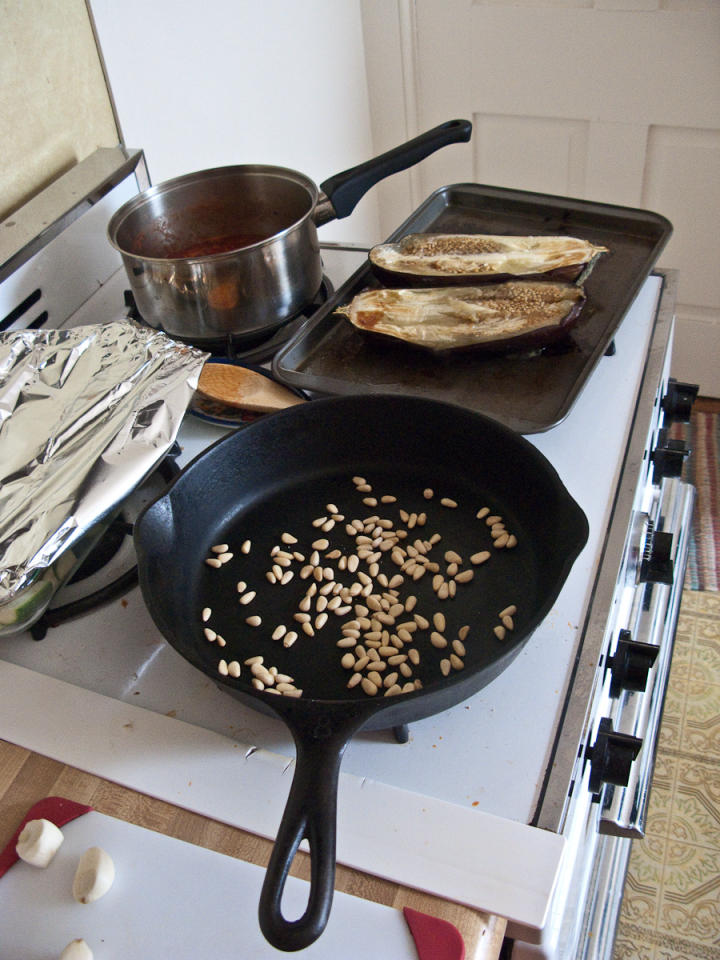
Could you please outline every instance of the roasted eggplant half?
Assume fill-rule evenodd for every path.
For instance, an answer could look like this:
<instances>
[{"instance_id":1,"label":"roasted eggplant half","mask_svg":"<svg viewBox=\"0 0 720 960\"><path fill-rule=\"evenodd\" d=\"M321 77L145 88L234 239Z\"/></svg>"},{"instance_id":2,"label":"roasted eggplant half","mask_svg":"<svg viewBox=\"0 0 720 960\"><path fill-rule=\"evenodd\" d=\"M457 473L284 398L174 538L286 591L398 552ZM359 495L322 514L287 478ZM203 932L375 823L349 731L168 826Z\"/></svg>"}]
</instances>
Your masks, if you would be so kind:
<instances>
[{"instance_id":1,"label":"roasted eggplant half","mask_svg":"<svg viewBox=\"0 0 720 960\"><path fill-rule=\"evenodd\" d=\"M446 351L473 347L495 352L519 351L543 347L566 336L581 312L585 299L584 290L575 284L538 281L511 281L507 283L421 289L369 289L355 296L349 305L337 309L359 330L382 335L435 351Z\"/></svg>"},{"instance_id":2,"label":"roasted eggplant half","mask_svg":"<svg viewBox=\"0 0 720 960\"><path fill-rule=\"evenodd\" d=\"M606 247L598 246L580 238L565 236L509 236L474 234L429 234L410 234L397 242L378 245L371 249L369 258L373 268L383 281L393 284L407 280L407 285L471 282L496 282L507 279L527 279L542 278L580 283L584 281L600 256L608 251Z\"/></svg>"}]
</instances>

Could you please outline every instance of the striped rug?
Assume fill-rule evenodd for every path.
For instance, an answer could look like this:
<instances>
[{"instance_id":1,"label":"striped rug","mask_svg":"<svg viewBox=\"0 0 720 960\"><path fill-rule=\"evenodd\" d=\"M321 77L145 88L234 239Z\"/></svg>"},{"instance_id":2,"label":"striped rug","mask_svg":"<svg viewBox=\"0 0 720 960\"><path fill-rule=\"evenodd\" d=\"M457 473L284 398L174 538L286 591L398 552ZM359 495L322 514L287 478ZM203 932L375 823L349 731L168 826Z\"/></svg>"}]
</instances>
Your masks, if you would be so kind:
<instances>
[{"instance_id":1,"label":"striped rug","mask_svg":"<svg viewBox=\"0 0 720 960\"><path fill-rule=\"evenodd\" d=\"M696 404L689 424L674 424L671 430L671 437L685 440L690 448L690 455L686 462L684 478L695 486L697 494L685 585L686 589L709 591L720 591L720 411L714 408L720 405L717 401L706 401L698 400Z\"/></svg>"}]
</instances>

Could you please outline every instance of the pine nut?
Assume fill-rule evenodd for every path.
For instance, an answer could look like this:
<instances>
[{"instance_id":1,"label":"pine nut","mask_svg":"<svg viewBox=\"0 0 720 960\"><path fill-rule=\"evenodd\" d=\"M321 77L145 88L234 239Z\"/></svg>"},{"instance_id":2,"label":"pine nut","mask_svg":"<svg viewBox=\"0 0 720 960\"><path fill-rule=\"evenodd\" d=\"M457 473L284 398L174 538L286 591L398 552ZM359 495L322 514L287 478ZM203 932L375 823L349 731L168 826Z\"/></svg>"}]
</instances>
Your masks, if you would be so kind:
<instances>
[{"instance_id":1,"label":"pine nut","mask_svg":"<svg viewBox=\"0 0 720 960\"><path fill-rule=\"evenodd\" d=\"M377 685L370 680L366 677L362 677L361 684L363 690L366 694L370 696L374 696L378 691Z\"/></svg>"},{"instance_id":2,"label":"pine nut","mask_svg":"<svg viewBox=\"0 0 720 960\"><path fill-rule=\"evenodd\" d=\"M498 537L494 541L494 547L500 549L506 546L509 539L509 536L506 532Z\"/></svg>"},{"instance_id":3,"label":"pine nut","mask_svg":"<svg viewBox=\"0 0 720 960\"><path fill-rule=\"evenodd\" d=\"M488 560L491 555L489 551L481 551L474 554L470 557L471 563L478 565L483 563Z\"/></svg>"},{"instance_id":4,"label":"pine nut","mask_svg":"<svg viewBox=\"0 0 720 960\"><path fill-rule=\"evenodd\" d=\"M246 555L250 553L251 547L251 540L247 539L241 544L241 552Z\"/></svg>"},{"instance_id":5,"label":"pine nut","mask_svg":"<svg viewBox=\"0 0 720 960\"><path fill-rule=\"evenodd\" d=\"M218 568L222 566L222 564L220 560L214 557L210 557L205 560L205 563L209 566L214 568Z\"/></svg>"},{"instance_id":6,"label":"pine nut","mask_svg":"<svg viewBox=\"0 0 720 960\"><path fill-rule=\"evenodd\" d=\"M428 500L433 498L434 494L434 491L430 488L426 488L423 492L423 497Z\"/></svg>"},{"instance_id":7,"label":"pine nut","mask_svg":"<svg viewBox=\"0 0 720 960\"><path fill-rule=\"evenodd\" d=\"M464 625L459 629L458 633L458 637L462 643L466 639L469 632L469 625Z\"/></svg>"},{"instance_id":8,"label":"pine nut","mask_svg":"<svg viewBox=\"0 0 720 960\"><path fill-rule=\"evenodd\" d=\"M272 634L272 639L275 640L281 639L287 632L287 627L282 624L276 627Z\"/></svg>"},{"instance_id":9,"label":"pine nut","mask_svg":"<svg viewBox=\"0 0 720 960\"><path fill-rule=\"evenodd\" d=\"M490 511L488 507L483 507L477 512L476 517L478 519L482 519L488 515Z\"/></svg>"},{"instance_id":10,"label":"pine nut","mask_svg":"<svg viewBox=\"0 0 720 960\"><path fill-rule=\"evenodd\" d=\"M241 674L241 669L240 665L238 661L231 661L228 665L228 672L230 676L234 678L238 678Z\"/></svg>"},{"instance_id":11,"label":"pine nut","mask_svg":"<svg viewBox=\"0 0 720 960\"><path fill-rule=\"evenodd\" d=\"M446 628L446 622L444 614L441 612L437 612L433 614L433 623L437 631L443 632Z\"/></svg>"},{"instance_id":12,"label":"pine nut","mask_svg":"<svg viewBox=\"0 0 720 960\"><path fill-rule=\"evenodd\" d=\"M223 676L228 676L228 665L226 660L221 659L218 664L218 672Z\"/></svg>"},{"instance_id":13,"label":"pine nut","mask_svg":"<svg viewBox=\"0 0 720 960\"><path fill-rule=\"evenodd\" d=\"M206 627L203 632L205 636L208 641L213 642L217 639L217 634L212 628Z\"/></svg>"},{"instance_id":14,"label":"pine nut","mask_svg":"<svg viewBox=\"0 0 720 960\"><path fill-rule=\"evenodd\" d=\"M515 604L511 604L500 611L498 615L501 620L505 616L513 616L517 613L517 608Z\"/></svg>"},{"instance_id":15,"label":"pine nut","mask_svg":"<svg viewBox=\"0 0 720 960\"><path fill-rule=\"evenodd\" d=\"M291 647L297 639L298 634L293 631L288 631L283 638L283 647L287 648Z\"/></svg>"},{"instance_id":16,"label":"pine nut","mask_svg":"<svg viewBox=\"0 0 720 960\"><path fill-rule=\"evenodd\" d=\"M346 686L349 690L354 687L360 683L362 679L362 675L358 672L354 672L350 677Z\"/></svg>"},{"instance_id":17,"label":"pine nut","mask_svg":"<svg viewBox=\"0 0 720 960\"><path fill-rule=\"evenodd\" d=\"M247 588L247 584L246 582L241 580L236 585L236 589L238 593L243 593L245 592Z\"/></svg>"},{"instance_id":18,"label":"pine nut","mask_svg":"<svg viewBox=\"0 0 720 960\"><path fill-rule=\"evenodd\" d=\"M430 641L433 646L439 649L444 649L447 645L447 639L439 633L433 630L430 637Z\"/></svg>"},{"instance_id":19,"label":"pine nut","mask_svg":"<svg viewBox=\"0 0 720 960\"><path fill-rule=\"evenodd\" d=\"M513 619L510 615L506 615L501 618L503 625L509 630L514 630L514 623Z\"/></svg>"},{"instance_id":20,"label":"pine nut","mask_svg":"<svg viewBox=\"0 0 720 960\"><path fill-rule=\"evenodd\" d=\"M471 581L474 577L474 570L466 570L456 574L454 578L456 582L461 583L466 583Z\"/></svg>"},{"instance_id":21,"label":"pine nut","mask_svg":"<svg viewBox=\"0 0 720 960\"><path fill-rule=\"evenodd\" d=\"M256 627L261 625L262 621L261 617L258 615L253 615L246 618L246 622L249 626Z\"/></svg>"},{"instance_id":22,"label":"pine nut","mask_svg":"<svg viewBox=\"0 0 720 960\"><path fill-rule=\"evenodd\" d=\"M450 662L452 667L457 670L460 670L464 668L464 663L462 659L453 652L450 656Z\"/></svg>"},{"instance_id":23,"label":"pine nut","mask_svg":"<svg viewBox=\"0 0 720 960\"><path fill-rule=\"evenodd\" d=\"M440 501L441 505L448 508L456 508L458 505L456 501L452 499L447 497L443 497Z\"/></svg>"},{"instance_id":24,"label":"pine nut","mask_svg":"<svg viewBox=\"0 0 720 960\"><path fill-rule=\"evenodd\" d=\"M201 618L203 622L207 622L210 618L211 614L211 608L206 607L202 609Z\"/></svg>"},{"instance_id":25,"label":"pine nut","mask_svg":"<svg viewBox=\"0 0 720 960\"><path fill-rule=\"evenodd\" d=\"M224 543L220 544L211 547L211 551L217 554L221 554L225 553L229 551L229 545Z\"/></svg>"},{"instance_id":26,"label":"pine nut","mask_svg":"<svg viewBox=\"0 0 720 960\"><path fill-rule=\"evenodd\" d=\"M442 659L440 662L440 668L442 675L446 677L450 674L451 670L451 664L449 659Z\"/></svg>"},{"instance_id":27,"label":"pine nut","mask_svg":"<svg viewBox=\"0 0 720 960\"><path fill-rule=\"evenodd\" d=\"M501 625L498 625L493 628L494 633L499 640L504 640L506 633L505 627Z\"/></svg>"},{"instance_id":28,"label":"pine nut","mask_svg":"<svg viewBox=\"0 0 720 960\"><path fill-rule=\"evenodd\" d=\"M224 638L220 635L218 634L216 639L216 643L217 643L219 647L224 647L226 646L226 642Z\"/></svg>"},{"instance_id":29,"label":"pine nut","mask_svg":"<svg viewBox=\"0 0 720 960\"><path fill-rule=\"evenodd\" d=\"M466 649L463 643L458 639L454 639L452 642L452 647L454 652L460 657L464 657L466 654Z\"/></svg>"},{"instance_id":30,"label":"pine nut","mask_svg":"<svg viewBox=\"0 0 720 960\"><path fill-rule=\"evenodd\" d=\"M408 652L408 657L411 663L416 666L420 663L420 656L419 651L415 648L411 648Z\"/></svg>"},{"instance_id":31,"label":"pine nut","mask_svg":"<svg viewBox=\"0 0 720 960\"><path fill-rule=\"evenodd\" d=\"M491 527L497 524L502 522L502 517L497 515L493 515L491 516L486 516L485 522L488 527Z\"/></svg>"},{"instance_id":32,"label":"pine nut","mask_svg":"<svg viewBox=\"0 0 720 960\"><path fill-rule=\"evenodd\" d=\"M342 656L341 661L341 666L346 669L351 669L355 663L355 659L353 654L348 652Z\"/></svg>"}]
</instances>

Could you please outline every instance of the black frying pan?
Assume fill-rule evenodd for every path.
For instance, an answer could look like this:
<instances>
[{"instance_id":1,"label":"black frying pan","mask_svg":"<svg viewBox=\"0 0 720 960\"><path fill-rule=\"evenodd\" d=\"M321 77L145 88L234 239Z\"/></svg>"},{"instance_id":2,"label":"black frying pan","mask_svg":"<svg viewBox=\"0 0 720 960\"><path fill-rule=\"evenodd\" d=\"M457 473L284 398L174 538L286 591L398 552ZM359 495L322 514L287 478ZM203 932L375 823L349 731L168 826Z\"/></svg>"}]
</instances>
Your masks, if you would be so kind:
<instances>
[{"instance_id":1,"label":"black frying pan","mask_svg":"<svg viewBox=\"0 0 720 960\"><path fill-rule=\"evenodd\" d=\"M199 669L254 708L279 715L293 734L297 752L294 778L267 872L259 905L260 928L270 943L282 950L301 950L320 936L329 916L334 884L337 783L343 751L357 730L397 727L447 709L477 692L505 669L549 611L588 535L587 520L547 460L527 440L492 420L453 405L412 397L373 395L316 400L263 419L224 438L190 464L163 495L144 511L135 528L141 590L154 621L173 647ZM301 561L293 561L294 578L284 586L267 581L274 545L309 556L311 542L323 536L349 554L355 543L345 530L348 520L376 515L394 520L397 529L408 529L398 514L427 513L426 526L410 528L405 543L442 534L430 555L446 573L445 550L454 549L475 572L471 583L457 583L455 598L439 600L428 573L415 582L408 576L398 590L401 597L417 596L416 611L430 619L436 610L445 613L447 640L456 639L460 626L469 625L462 666L444 677L439 664L450 652L432 646L429 629L415 631L412 643L422 654L408 683L418 679L422 688L395 696L372 695L346 685L350 672L340 664L341 625L355 614L329 615L328 624L286 648L270 635L280 622L298 628L292 617L313 578L300 579ZM302 839L308 839L312 864L309 901L304 916L290 922L282 916L281 897L291 863ZM247 659L256 656L293 678L303 697L271 695L253 688ZM513 549L493 547L489 528L475 513L486 505L518 539ZM352 477L366 477L375 495L392 494L398 502L367 506ZM334 504L346 518L325 534L311 522L327 514L326 504ZM493 632L500 610L515 604L514 626L501 640ZM216 570L205 563L215 545L227 542L234 557ZM227 640L224 649L204 637L201 610L211 608L210 626ZM239 679L219 675L219 659L242 664ZM257 593L250 603L241 605L236 584L240 580ZM492 557L475 568L467 558L487 547ZM400 571L385 550L380 563L390 576ZM288 547L280 543L282 532L294 534L299 543ZM338 570L335 577L349 585L357 576ZM261 615L261 626L247 626L248 615ZM458 507L441 506L440 497L450 497ZM323 559L321 566L334 567L339 561ZM250 553L240 551L245 540L251 540ZM436 492L430 501L423 494L428 487Z\"/></svg>"}]
</instances>

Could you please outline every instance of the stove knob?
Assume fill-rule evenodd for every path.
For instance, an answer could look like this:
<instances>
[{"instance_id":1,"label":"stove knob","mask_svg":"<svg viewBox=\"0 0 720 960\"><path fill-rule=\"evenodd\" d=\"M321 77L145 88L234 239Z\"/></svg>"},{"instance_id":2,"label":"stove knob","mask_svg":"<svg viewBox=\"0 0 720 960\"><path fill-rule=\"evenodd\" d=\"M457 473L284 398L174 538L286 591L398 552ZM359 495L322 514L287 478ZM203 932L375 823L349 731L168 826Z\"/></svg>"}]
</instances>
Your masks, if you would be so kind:
<instances>
[{"instance_id":1,"label":"stove knob","mask_svg":"<svg viewBox=\"0 0 720 960\"><path fill-rule=\"evenodd\" d=\"M648 549L640 565L639 582L661 583L669 585L673 584L674 570L673 561L671 557L673 536L671 533L653 531L648 542Z\"/></svg>"},{"instance_id":2,"label":"stove knob","mask_svg":"<svg viewBox=\"0 0 720 960\"><path fill-rule=\"evenodd\" d=\"M598 794L603 784L608 783L620 786L628 786L631 764L636 758L642 745L642 740L633 736L614 731L611 718L602 718L594 745L586 748L586 757L590 762L589 790L594 794Z\"/></svg>"},{"instance_id":3,"label":"stove knob","mask_svg":"<svg viewBox=\"0 0 720 960\"><path fill-rule=\"evenodd\" d=\"M681 477L684 462L690 451L685 441L678 439L670 439L664 436L665 431L661 431L661 436L658 445L651 454L650 458L653 465L652 483L657 484L665 477Z\"/></svg>"},{"instance_id":4,"label":"stove knob","mask_svg":"<svg viewBox=\"0 0 720 960\"><path fill-rule=\"evenodd\" d=\"M624 629L620 631L614 655L608 658L608 668L611 672L610 696L615 698L619 696L622 690L645 691L649 673L658 655L659 647L655 645L632 640L630 631Z\"/></svg>"},{"instance_id":5,"label":"stove knob","mask_svg":"<svg viewBox=\"0 0 720 960\"><path fill-rule=\"evenodd\" d=\"M686 422L690 421L691 409L698 393L698 385L679 382L673 378L669 378L667 392L661 402L661 407L669 421L676 420Z\"/></svg>"}]
</instances>

